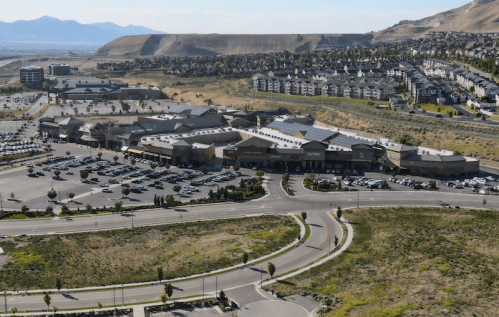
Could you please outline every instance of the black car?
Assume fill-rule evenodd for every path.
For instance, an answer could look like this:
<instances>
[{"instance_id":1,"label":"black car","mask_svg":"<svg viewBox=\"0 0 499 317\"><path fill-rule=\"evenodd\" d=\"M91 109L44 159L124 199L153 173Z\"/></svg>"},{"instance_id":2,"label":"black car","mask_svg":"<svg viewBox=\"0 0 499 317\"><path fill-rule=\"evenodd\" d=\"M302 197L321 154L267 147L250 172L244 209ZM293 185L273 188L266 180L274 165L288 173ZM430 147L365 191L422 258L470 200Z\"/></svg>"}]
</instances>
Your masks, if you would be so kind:
<instances>
[{"instance_id":1,"label":"black car","mask_svg":"<svg viewBox=\"0 0 499 317\"><path fill-rule=\"evenodd\" d=\"M411 110L410 112L409 110L409 114L415 114L415 111Z\"/></svg>"},{"instance_id":2,"label":"black car","mask_svg":"<svg viewBox=\"0 0 499 317\"><path fill-rule=\"evenodd\" d=\"M42 172L36 172L36 175L40 176L44 176L46 175Z\"/></svg>"},{"instance_id":3,"label":"black car","mask_svg":"<svg viewBox=\"0 0 499 317\"><path fill-rule=\"evenodd\" d=\"M157 185L153 183L151 183L146 186L150 187L154 187Z\"/></svg>"},{"instance_id":4,"label":"black car","mask_svg":"<svg viewBox=\"0 0 499 317\"><path fill-rule=\"evenodd\" d=\"M33 173L32 173L25 174L29 177L37 177L37 175Z\"/></svg>"},{"instance_id":5,"label":"black car","mask_svg":"<svg viewBox=\"0 0 499 317\"><path fill-rule=\"evenodd\" d=\"M438 114L434 117L438 118L442 118L442 115Z\"/></svg>"},{"instance_id":6,"label":"black car","mask_svg":"<svg viewBox=\"0 0 499 317\"><path fill-rule=\"evenodd\" d=\"M155 188L158 189L163 189L165 188L161 185L156 185Z\"/></svg>"}]
</instances>

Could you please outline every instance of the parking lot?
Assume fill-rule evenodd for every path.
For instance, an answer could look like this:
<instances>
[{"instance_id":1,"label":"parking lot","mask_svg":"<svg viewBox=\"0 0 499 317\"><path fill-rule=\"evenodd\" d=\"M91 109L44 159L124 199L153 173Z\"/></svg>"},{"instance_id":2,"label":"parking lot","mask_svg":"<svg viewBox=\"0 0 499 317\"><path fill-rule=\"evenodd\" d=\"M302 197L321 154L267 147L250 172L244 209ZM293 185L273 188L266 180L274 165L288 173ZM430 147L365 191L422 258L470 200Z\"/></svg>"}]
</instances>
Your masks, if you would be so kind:
<instances>
[{"instance_id":1,"label":"parking lot","mask_svg":"<svg viewBox=\"0 0 499 317\"><path fill-rule=\"evenodd\" d=\"M342 191L362 191L383 190L402 191L425 190L436 190L431 186L432 181L440 193L441 192L463 193L468 194L491 195L495 195L499 194L499 182L498 175L494 175L487 173L482 173L478 176L468 178L464 177L460 177L452 179L444 179L430 178L419 176L398 176L394 177L389 175L377 173L367 172L361 176L355 175L339 175L324 173L317 173L315 178L318 183L332 183L336 184L341 181Z\"/></svg>"},{"instance_id":2,"label":"parking lot","mask_svg":"<svg viewBox=\"0 0 499 317\"><path fill-rule=\"evenodd\" d=\"M94 207L113 206L115 201L122 200L124 205L153 205L154 196L164 196L170 194L178 201L187 202L194 200L207 198L210 190L216 195L219 188L224 187L235 188L240 182L241 178L240 174L227 170L216 173L184 168L159 166L152 168L149 161L145 160L136 161L134 166L130 160L125 160L121 157L115 162L113 153L107 152L101 159L97 157L95 152L77 157L73 155L54 157L49 160L34 162L18 170L11 171L11 179L6 175L0 179L0 186L10 192L4 193L4 197L13 192L18 201L5 201L3 207L19 209L24 203L31 209L45 209L50 203L47 197L48 190L54 189L57 194L53 208L58 211L68 200L69 193L76 194L70 205L70 209L83 208L88 203ZM127 197L122 192L123 186L131 189ZM178 193L173 189L176 185L180 186ZM87 176L83 180L80 176Z\"/></svg>"}]
</instances>

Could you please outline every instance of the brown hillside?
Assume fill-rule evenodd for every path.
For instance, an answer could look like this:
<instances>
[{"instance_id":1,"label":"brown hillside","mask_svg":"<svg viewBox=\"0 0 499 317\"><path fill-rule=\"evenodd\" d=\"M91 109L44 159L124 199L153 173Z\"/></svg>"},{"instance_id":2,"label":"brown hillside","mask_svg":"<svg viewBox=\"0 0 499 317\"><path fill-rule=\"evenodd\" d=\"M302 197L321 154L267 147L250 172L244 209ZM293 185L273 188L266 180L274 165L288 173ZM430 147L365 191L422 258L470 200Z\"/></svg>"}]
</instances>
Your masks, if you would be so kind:
<instances>
[{"instance_id":1,"label":"brown hillside","mask_svg":"<svg viewBox=\"0 0 499 317\"><path fill-rule=\"evenodd\" d=\"M236 35L220 34L168 34L165 35L126 36L116 39L100 48L94 55L99 56L135 57L142 56L189 56L212 55L229 55L240 54L281 52L285 50L296 52L326 48L338 45L350 45L366 43L372 39L373 34L306 34L302 35L296 34L240 34Z\"/></svg>"},{"instance_id":2,"label":"brown hillside","mask_svg":"<svg viewBox=\"0 0 499 317\"><path fill-rule=\"evenodd\" d=\"M410 21L405 20L391 27L375 33L373 41L377 42L394 41L409 38L420 38L427 34L428 31L456 31L479 32L481 24L481 30L489 32L499 32L499 0L475 0L475 1L455 9L449 10L420 20Z\"/></svg>"}]
</instances>

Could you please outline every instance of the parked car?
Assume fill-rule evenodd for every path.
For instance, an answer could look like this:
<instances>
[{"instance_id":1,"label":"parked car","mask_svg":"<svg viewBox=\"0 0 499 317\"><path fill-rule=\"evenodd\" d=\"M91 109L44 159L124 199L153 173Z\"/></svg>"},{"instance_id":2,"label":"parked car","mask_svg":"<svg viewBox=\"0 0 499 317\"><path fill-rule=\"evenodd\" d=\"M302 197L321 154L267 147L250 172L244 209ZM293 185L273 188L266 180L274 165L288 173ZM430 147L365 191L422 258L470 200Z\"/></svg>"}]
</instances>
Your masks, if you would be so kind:
<instances>
[{"instance_id":1,"label":"parked car","mask_svg":"<svg viewBox=\"0 0 499 317\"><path fill-rule=\"evenodd\" d=\"M109 188L104 188L103 187L102 192L108 193L112 193L113 191Z\"/></svg>"}]
</instances>

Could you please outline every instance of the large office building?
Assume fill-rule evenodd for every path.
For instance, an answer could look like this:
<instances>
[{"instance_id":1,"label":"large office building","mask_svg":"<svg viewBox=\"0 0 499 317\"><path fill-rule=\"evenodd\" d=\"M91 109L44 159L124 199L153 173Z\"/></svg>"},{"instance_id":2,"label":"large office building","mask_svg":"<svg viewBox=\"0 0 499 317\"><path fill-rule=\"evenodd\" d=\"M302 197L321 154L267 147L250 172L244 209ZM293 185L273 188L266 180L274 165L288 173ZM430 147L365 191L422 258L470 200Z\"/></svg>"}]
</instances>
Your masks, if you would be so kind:
<instances>
[{"instance_id":1,"label":"large office building","mask_svg":"<svg viewBox=\"0 0 499 317\"><path fill-rule=\"evenodd\" d=\"M67 75L71 73L71 68L69 65L65 64L51 64L47 66L48 72L48 74L52 76L61 75Z\"/></svg>"},{"instance_id":2,"label":"large office building","mask_svg":"<svg viewBox=\"0 0 499 317\"><path fill-rule=\"evenodd\" d=\"M44 69L41 67L29 66L31 67L25 67L20 69L20 79L21 83L26 84L38 84L43 82L44 80Z\"/></svg>"}]
</instances>

